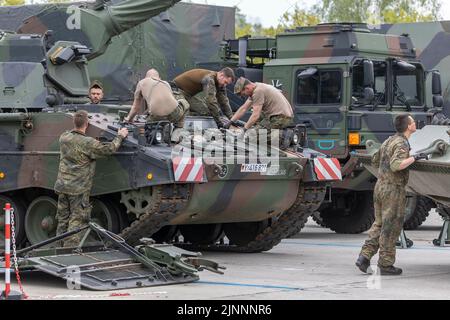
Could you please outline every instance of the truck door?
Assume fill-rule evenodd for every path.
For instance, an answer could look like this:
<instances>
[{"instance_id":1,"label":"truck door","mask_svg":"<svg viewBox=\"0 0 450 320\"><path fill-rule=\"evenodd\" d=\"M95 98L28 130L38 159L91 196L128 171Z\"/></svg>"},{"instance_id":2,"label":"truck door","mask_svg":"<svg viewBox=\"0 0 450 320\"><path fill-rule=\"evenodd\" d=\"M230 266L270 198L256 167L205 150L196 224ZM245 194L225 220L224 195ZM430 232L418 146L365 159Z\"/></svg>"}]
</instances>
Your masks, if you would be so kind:
<instances>
[{"instance_id":1,"label":"truck door","mask_svg":"<svg viewBox=\"0 0 450 320\"><path fill-rule=\"evenodd\" d=\"M294 78L292 92L292 100L295 111L296 123L304 123L309 127L308 134L310 147L325 154L340 158L346 158L348 154L347 149L346 118L345 114L346 108L343 106L348 105L346 92L348 92L348 70L346 65L328 65L326 66L302 66L294 69Z\"/></svg>"}]
</instances>

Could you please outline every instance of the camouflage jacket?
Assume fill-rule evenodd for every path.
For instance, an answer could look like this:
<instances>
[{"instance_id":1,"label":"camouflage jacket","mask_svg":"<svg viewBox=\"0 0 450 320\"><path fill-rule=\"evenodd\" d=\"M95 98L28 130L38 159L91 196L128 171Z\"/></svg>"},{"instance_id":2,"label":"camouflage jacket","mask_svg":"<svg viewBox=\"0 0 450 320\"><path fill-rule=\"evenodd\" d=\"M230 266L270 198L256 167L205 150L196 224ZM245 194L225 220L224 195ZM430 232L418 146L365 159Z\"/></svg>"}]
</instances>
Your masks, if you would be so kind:
<instances>
[{"instance_id":1,"label":"camouflage jacket","mask_svg":"<svg viewBox=\"0 0 450 320\"><path fill-rule=\"evenodd\" d=\"M379 150L374 155L371 163L379 169L378 176L378 182L383 183L405 186L408 182L409 176L409 169L400 170L400 166L402 162L410 157L410 146L407 138L403 135L398 134L391 137L385 141Z\"/></svg>"},{"instance_id":2,"label":"camouflage jacket","mask_svg":"<svg viewBox=\"0 0 450 320\"><path fill-rule=\"evenodd\" d=\"M60 162L58 176L54 188L57 193L62 193L70 195L77 195L90 192L95 172L96 159L110 155L118 150L123 140L122 136L117 136L111 143L102 143L95 139L87 136L75 130L63 133L60 138Z\"/></svg>"},{"instance_id":3,"label":"camouflage jacket","mask_svg":"<svg viewBox=\"0 0 450 320\"><path fill-rule=\"evenodd\" d=\"M204 92L206 97L206 101L208 108L217 123L220 119L221 114L220 112L221 110L228 119L232 119L233 114L228 97L227 98L226 87L221 87L217 84L216 73L211 73L203 78L202 83Z\"/></svg>"}]
</instances>

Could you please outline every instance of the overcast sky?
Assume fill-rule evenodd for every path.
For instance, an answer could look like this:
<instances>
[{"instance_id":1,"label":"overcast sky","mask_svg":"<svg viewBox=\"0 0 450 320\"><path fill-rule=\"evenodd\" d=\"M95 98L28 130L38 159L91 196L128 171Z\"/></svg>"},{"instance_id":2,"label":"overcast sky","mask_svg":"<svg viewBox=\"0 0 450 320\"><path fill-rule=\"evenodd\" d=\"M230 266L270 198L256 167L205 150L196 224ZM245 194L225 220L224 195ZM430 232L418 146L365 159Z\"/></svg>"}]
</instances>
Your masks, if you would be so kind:
<instances>
[{"instance_id":1,"label":"overcast sky","mask_svg":"<svg viewBox=\"0 0 450 320\"><path fill-rule=\"evenodd\" d=\"M305 7L311 7L317 0L302 0L298 1L292 0L217 0L191 0L195 3L210 4L224 6L233 6L237 5L246 16L253 22L261 22L264 27L274 26L277 25L282 14L289 9L292 9L297 3L300 8ZM444 20L450 20L450 0L442 0L442 8L440 14Z\"/></svg>"}]
</instances>

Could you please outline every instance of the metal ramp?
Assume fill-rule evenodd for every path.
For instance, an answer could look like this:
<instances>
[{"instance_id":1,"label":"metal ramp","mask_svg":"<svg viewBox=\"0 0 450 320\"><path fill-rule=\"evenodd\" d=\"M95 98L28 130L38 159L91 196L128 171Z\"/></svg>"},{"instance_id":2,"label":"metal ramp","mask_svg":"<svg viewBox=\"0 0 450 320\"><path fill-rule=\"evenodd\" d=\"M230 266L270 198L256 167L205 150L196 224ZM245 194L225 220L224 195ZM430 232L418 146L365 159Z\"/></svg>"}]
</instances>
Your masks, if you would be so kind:
<instances>
[{"instance_id":1,"label":"metal ramp","mask_svg":"<svg viewBox=\"0 0 450 320\"><path fill-rule=\"evenodd\" d=\"M154 245L150 239L143 239L141 245L134 248L125 243L123 239L93 223L85 227L48 240L17 252L19 259L19 269L40 271L67 281L69 288L78 289L82 288L99 291L106 291L180 284L194 282L199 280L198 272L205 270L222 274L221 269L226 269L213 261L201 259L201 254L191 252L169 245ZM79 232L85 232L83 239L77 248L43 248L48 244L57 242ZM84 242L92 233L97 235L101 241L95 246L84 246Z\"/></svg>"}]
</instances>

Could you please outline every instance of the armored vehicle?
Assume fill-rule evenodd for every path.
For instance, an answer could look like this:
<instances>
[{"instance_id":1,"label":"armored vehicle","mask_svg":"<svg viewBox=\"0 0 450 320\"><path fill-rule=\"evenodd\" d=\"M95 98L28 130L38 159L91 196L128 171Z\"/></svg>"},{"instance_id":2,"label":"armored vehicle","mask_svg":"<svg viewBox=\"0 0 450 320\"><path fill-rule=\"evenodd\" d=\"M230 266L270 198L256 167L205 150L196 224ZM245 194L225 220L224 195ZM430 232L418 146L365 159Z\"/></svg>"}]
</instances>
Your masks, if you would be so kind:
<instances>
[{"instance_id":1,"label":"armored vehicle","mask_svg":"<svg viewBox=\"0 0 450 320\"><path fill-rule=\"evenodd\" d=\"M245 252L256 252L269 250L283 239L297 233L303 226L306 220L319 206L324 198L327 183L340 179L340 169L338 161L308 149L304 143L307 137L304 128L298 126L282 132L283 151L275 145L262 152L258 143L251 139L243 141L232 132L219 131L210 118L191 118L186 121L186 130L174 132L170 123L147 123L143 120L127 126L131 134L119 151L112 157L98 161L92 192L93 218L95 222L120 235L130 244L137 244L141 238L151 236L158 241L171 241L180 230L185 243L212 249ZM58 170L59 156L59 135L72 127L73 112L83 109L90 113L90 124L87 134L102 141L111 141L122 124L121 119L131 107L86 104L89 76L86 65L88 60L102 53L112 37L171 6L174 1L152 0L132 0L113 5L103 4L95 9L81 8L81 27L95 33L95 46L89 48L78 42L64 41L48 42L48 36L30 35L2 32L0 37L1 79L2 93L0 103L0 204L11 203L15 209L17 241L34 244L53 236L56 228L56 202L53 187Z\"/></svg>"},{"instance_id":2,"label":"armored vehicle","mask_svg":"<svg viewBox=\"0 0 450 320\"><path fill-rule=\"evenodd\" d=\"M417 53L412 41L407 35L392 35L373 32L364 24L343 23L339 24L324 24L311 27L304 27L289 31L274 38L245 38L227 41L222 50L224 64L237 67L237 73L254 81L262 81L280 88L290 100L295 109L296 123L303 124L309 127L308 132L310 147L331 156L339 158L343 168L343 181L335 183L330 191L332 200L322 205L316 218L321 224L341 233L358 233L367 230L373 222L372 190L376 179L355 160L350 157L352 151L364 149L368 140L382 142L395 132L392 119L401 112L413 113L419 128L446 118L442 113L443 100L438 71L427 70L417 58ZM434 204L428 198L411 194L408 201L408 210L405 228L414 228L423 221ZM431 91L426 79L434 78L436 85ZM433 96L434 106L427 103L430 92Z\"/></svg>"}]
</instances>

